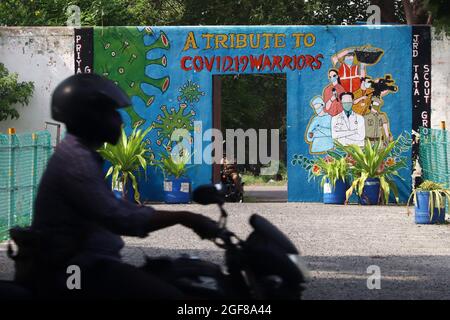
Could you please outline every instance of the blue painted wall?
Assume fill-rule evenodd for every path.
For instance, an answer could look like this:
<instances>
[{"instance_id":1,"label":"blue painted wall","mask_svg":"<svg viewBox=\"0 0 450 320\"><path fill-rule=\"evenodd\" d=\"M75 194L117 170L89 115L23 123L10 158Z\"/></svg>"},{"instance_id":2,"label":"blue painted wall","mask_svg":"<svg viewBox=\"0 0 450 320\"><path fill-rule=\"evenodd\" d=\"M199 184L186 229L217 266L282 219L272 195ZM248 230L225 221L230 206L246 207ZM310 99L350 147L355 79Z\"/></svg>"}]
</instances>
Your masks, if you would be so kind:
<instances>
[{"instance_id":1,"label":"blue painted wall","mask_svg":"<svg viewBox=\"0 0 450 320\"><path fill-rule=\"evenodd\" d=\"M189 81L199 85L198 89L202 94L198 96L199 100L187 104L184 112L196 112L192 119L202 121L203 131L212 127L212 76L216 74L286 73L287 77L288 192L288 201L321 201L322 196L318 183L313 181L308 182L308 171L291 161L299 154L310 158L318 156L310 153L309 145L305 140L305 132L314 111L310 103L314 96L321 95L325 86L329 84L328 71L332 66L331 57L343 49L368 45L384 50L384 54L378 63L367 67L367 75L374 79L390 74L398 87L398 92L383 97L384 103L382 110L389 117L391 134L396 137L404 132L410 133L412 124L411 80L412 76L411 31L410 26L383 26L376 28L364 26L200 26L198 27L152 27L148 29L132 27L123 27L135 34L142 35L141 39L147 46L156 42L161 35L161 30L167 37L170 47L149 50L146 54L147 59L156 59L165 55L167 59L167 66L153 64L145 68L146 75L152 78L170 77L169 87L163 92L155 86L144 84L140 85L145 94L155 98L148 107L142 97L134 96L132 100L134 111L146 121L140 126L144 128L149 126L163 114L161 106L166 105L168 110L173 107L176 111L184 100L180 96L180 88ZM210 34L281 34L277 48L272 37L268 49L263 45L259 48L207 48L206 39L201 35ZM244 71L245 59L251 55L257 57L263 54L269 56L272 62L274 56L290 56L311 55L315 59L311 66L306 66L300 70L292 70L287 67L261 70L251 68L249 64ZM196 56L211 58L229 56L233 59L238 55L239 71L218 69L216 64L208 71L205 65L202 70L183 70L182 58ZM148 200L162 200L162 174L150 168L147 181L141 181L142 197ZM212 170L210 165L202 164L190 168L189 175L193 181L193 186L211 182ZM401 173L405 180L398 182L402 201L406 200L410 190L410 168L405 168ZM148 136L156 155L164 149L157 144L159 130L153 130ZM295 33L314 34L314 45L311 36L307 47L302 40L299 47L296 42ZM184 50L190 32L193 32L198 48L189 48ZM102 28L95 28L94 43L106 41L99 36ZM131 120L128 114L123 112L128 132L131 127ZM116 68L115 60L111 59L108 63L110 68ZM145 77L131 75L140 84ZM407 163L410 163L410 152L406 152L402 155L408 158ZM185 67L192 67L192 61L188 58ZM94 50L94 62L100 54ZM101 70L93 70L99 74Z\"/></svg>"}]
</instances>

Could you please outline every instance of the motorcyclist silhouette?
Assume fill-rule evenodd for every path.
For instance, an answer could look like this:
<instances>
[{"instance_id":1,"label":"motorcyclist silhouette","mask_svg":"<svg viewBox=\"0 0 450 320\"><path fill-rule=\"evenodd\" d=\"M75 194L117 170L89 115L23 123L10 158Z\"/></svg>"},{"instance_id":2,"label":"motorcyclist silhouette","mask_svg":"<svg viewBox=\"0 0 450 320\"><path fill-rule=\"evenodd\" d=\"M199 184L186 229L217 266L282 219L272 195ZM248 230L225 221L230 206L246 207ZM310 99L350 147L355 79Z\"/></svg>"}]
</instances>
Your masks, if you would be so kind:
<instances>
[{"instance_id":1,"label":"motorcyclist silhouette","mask_svg":"<svg viewBox=\"0 0 450 320\"><path fill-rule=\"evenodd\" d=\"M35 205L35 214L31 229L39 232L42 242L34 270L34 281L31 285L42 295L75 296L94 298L146 298L169 299L182 298L181 293L175 288L135 266L129 265L121 261L120 250L125 246L121 236L146 237L150 232L178 224L190 228L202 238L214 238L219 229L214 221L202 215L184 211L164 211L138 205L115 197L104 178L102 157L95 150L105 142L115 144L119 140L122 121L117 109L130 106L131 102L125 93L111 81L94 74L78 74L68 78L58 85L53 94L51 104L52 117L56 120L65 123L67 128L67 135L56 148L41 179ZM66 268L70 265L80 266L81 274L81 290L69 290L66 285L68 276Z\"/></svg>"}]
</instances>

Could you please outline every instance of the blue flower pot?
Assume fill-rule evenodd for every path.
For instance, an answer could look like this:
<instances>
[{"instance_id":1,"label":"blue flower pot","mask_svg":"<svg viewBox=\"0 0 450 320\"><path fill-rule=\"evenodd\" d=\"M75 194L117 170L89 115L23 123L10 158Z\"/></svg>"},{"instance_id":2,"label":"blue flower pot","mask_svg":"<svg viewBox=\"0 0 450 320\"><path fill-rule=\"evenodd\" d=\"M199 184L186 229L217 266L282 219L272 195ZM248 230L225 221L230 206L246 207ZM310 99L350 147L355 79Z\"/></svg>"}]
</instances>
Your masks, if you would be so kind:
<instances>
[{"instance_id":1,"label":"blue flower pot","mask_svg":"<svg viewBox=\"0 0 450 320\"><path fill-rule=\"evenodd\" d=\"M426 191L419 191L416 193L415 214L415 224L426 224L445 223L445 206L439 210L439 208L434 208L432 218L430 215L430 210L429 203L430 193Z\"/></svg>"},{"instance_id":2,"label":"blue flower pot","mask_svg":"<svg viewBox=\"0 0 450 320\"><path fill-rule=\"evenodd\" d=\"M122 192L120 190L114 189L112 190L116 198L120 199L122 196Z\"/></svg>"},{"instance_id":3,"label":"blue flower pot","mask_svg":"<svg viewBox=\"0 0 450 320\"><path fill-rule=\"evenodd\" d=\"M346 199L346 196L347 184L345 181L341 180L337 180L335 186L333 187L330 182L329 184L328 178L327 181L324 185L323 190L324 194L323 195L323 203L326 204L344 204Z\"/></svg>"},{"instance_id":4,"label":"blue flower pot","mask_svg":"<svg viewBox=\"0 0 450 320\"><path fill-rule=\"evenodd\" d=\"M363 205L377 205L379 202L380 186L380 182L379 178L368 178L365 182L363 189L363 191L360 197L360 204Z\"/></svg>"},{"instance_id":5,"label":"blue flower pot","mask_svg":"<svg viewBox=\"0 0 450 320\"><path fill-rule=\"evenodd\" d=\"M131 202L136 203L135 199L134 198L134 190L130 181L128 184L127 182L127 193L126 191L125 199ZM122 199L122 191L120 190L114 189L112 190L115 196L120 199L121 197Z\"/></svg>"},{"instance_id":6,"label":"blue flower pot","mask_svg":"<svg viewBox=\"0 0 450 320\"><path fill-rule=\"evenodd\" d=\"M170 204L179 203L189 203L191 197L190 193L191 189L191 180L188 178L166 178L164 181L164 198L165 202Z\"/></svg>"}]
</instances>

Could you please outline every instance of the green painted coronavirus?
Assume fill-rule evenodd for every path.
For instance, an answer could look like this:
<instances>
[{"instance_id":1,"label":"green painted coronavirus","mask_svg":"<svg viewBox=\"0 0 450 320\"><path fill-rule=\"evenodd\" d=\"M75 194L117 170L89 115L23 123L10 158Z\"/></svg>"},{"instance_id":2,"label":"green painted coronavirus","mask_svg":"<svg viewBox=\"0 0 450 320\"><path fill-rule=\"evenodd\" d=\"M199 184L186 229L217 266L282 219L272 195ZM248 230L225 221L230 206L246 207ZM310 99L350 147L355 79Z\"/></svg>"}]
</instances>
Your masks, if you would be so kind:
<instances>
[{"instance_id":1,"label":"green painted coronavirus","mask_svg":"<svg viewBox=\"0 0 450 320\"><path fill-rule=\"evenodd\" d=\"M165 33L161 31L157 39L156 36L151 28L147 27L140 30L134 27L127 28L111 27L107 27L99 29L95 29L95 35L94 49L96 56L94 67L95 72L99 73L115 82L119 86L130 96L139 96L144 102L147 107L151 105L155 99L155 95L148 95L143 89L143 85L149 85L159 89L161 93L166 92L170 84L170 79L168 75L160 78L154 78L146 74L146 68L151 65L155 65L163 67L167 67L167 57L165 55L152 59L147 59L148 51L156 49L163 49L167 50L171 47L169 41ZM145 121L132 106L125 109L131 119L131 123L133 127L143 124ZM151 44L146 44L143 38L147 35L152 36L156 38Z\"/></svg>"},{"instance_id":2,"label":"green painted coronavirus","mask_svg":"<svg viewBox=\"0 0 450 320\"><path fill-rule=\"evenodd\" d=\"M194 103L199 102L201 96L204 96L205 94L204 92L200 91L200 86L196 83L190 80L189 79L186 83L179 88L180 95L178 96L178 100L185 103L190 103L190 104Z\"/></svg>"},{"instance_id":3,"label":"green painted coronavirus","mask_svg":"<svg viewBox=\"0 0 450 320\"><path fill-rule=\"evenodd\" d=\"M194 129L193 122L193 118L196 114L194 110L187 110L187 106L185 103L181 103L177 109L173 107L168 110L166 105L160 106L163 113L157 116L157 121L153 122L152 126L157 132L157 145L165 147L169 151L171 151L173 142L171 139L173 132L177 129L185 129L190 132Z\"/></svg>"}]
</instances>

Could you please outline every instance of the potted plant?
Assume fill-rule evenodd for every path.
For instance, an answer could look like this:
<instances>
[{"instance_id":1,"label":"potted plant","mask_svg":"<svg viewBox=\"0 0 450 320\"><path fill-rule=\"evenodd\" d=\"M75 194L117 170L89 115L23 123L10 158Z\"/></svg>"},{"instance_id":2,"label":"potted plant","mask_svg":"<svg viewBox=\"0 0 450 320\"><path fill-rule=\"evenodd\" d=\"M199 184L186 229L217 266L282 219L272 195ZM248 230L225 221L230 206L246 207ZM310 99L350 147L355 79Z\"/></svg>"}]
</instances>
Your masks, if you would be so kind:
<instances>
[{"instance_id":1,"label":"potted plant","mask_svg":"<svg viewBox=\"0 0 450 320\"><path fill-rule=\"evenodd\" d=\"M317 158L313 165L312 171L315 176L322 176L321 182L321 186L323 189L323 202L326 204L344 204L346 199L346 193L348 182L350 181L349 170L349 165L346 159L342 157L336 158L328 155L324 158Z\"/></svg>"},{"instance_id":2,"label":"potted plant","mask_svg":"<svg viewBox=\"0 0 450 320\"><path fill-rule=\"evenodd\" d=\"M353 179L353 181L346 193L346 200L347 202L354 190L359 197L361 205L375 205L381 202L388 203L391 190L398 203L398 189L393 178L398 177L401 179L398 170L406 166L404 159L396 159L389 154L399 141L400 137L397 140L389 142L386 147L382 141L378 141L373 144L367 140L363 148L357 145L350 145L344 146L336 140L336 147L346 153L351 164L350 169Z\"/></svg>"},{"instance_id":3,"label":"potted plant","mask_svg":"<svg viewBox=\"0 0 450 320\"><path fill-rule=\"evenodd\" d=\"M186 176L188 167L187 165L190 161L191 155L185 148L178 151L175 150L170 153L161 155L161 159L158 161L158 165L164 173L164 198L166 203L190 203L191 182L190 178Z\"/></svg>"},{"instance_id":4,"label":"potted plant","mask_svg":"<svg viewBox=\"0 0 450 320\"><path fill-rule=\"evenodd\" d=\"M135 127L128 138L123 127L121 137L116 145L105 143L98 151L103 158L108 161L111 165L106 173L106 177L112 176L112 189L123 198L133 201L133 200L140 204L140 194L138 190L137 176L143 171L145 176L147 167L152 164L153 156L144 139L151 129L150 127L144 131Z\"/></svg>"},{"instance_id":5,"label":"potted plant","mask_svg":"<svg viewBox=\"0 0 450 320\"><path fill-rule=\"evenodd\" d=\"M412 199L414 201L415 207L415 224L427 224L444 223L446 211L445 209L446 201L450 199L450 190L444 187L442 184L427 180L426 180L413 190L408 200L408 207Z\"/></svg>"}]
</instances>

